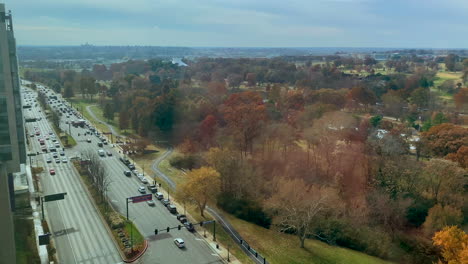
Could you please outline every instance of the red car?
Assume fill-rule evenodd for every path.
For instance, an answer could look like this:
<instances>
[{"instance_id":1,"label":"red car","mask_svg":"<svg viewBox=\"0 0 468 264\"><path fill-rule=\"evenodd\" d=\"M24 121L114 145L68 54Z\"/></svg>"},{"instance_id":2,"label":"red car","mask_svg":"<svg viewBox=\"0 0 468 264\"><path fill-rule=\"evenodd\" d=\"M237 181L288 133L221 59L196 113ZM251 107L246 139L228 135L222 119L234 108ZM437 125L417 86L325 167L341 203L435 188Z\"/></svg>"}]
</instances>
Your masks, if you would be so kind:
<instances>
[{"instance_id":1,"label":"red car","mask_svg":"<svg viewBox=\"0 0 468 264\"><path fill-rule=\"evenodd\" d=\"M54 169L50 169L50 175L55 175L55 170Z\"/></svg>"}]
</instances>

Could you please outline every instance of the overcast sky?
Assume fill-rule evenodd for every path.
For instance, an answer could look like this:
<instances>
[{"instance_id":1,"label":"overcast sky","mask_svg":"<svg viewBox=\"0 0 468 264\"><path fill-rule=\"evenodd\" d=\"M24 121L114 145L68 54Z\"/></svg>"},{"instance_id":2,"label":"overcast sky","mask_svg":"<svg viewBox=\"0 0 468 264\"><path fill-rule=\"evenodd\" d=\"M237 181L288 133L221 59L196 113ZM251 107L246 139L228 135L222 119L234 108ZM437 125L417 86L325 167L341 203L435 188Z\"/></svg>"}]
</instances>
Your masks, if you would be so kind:
<instances>
[{"instance_id":1,"label":"overcast sky","mask_svg":"<svg viewBox=\"0 0 468 264\"><path fill-rule=\"evenodd\" d=\"M6 8L12 10L17 41L19 45L77 45L87 43L98 45L137 45L182 46L267 47L378 47L427 48L468 48L468 0L270 0L0 0L6 4Z\"/></svg>"}]
</instances>

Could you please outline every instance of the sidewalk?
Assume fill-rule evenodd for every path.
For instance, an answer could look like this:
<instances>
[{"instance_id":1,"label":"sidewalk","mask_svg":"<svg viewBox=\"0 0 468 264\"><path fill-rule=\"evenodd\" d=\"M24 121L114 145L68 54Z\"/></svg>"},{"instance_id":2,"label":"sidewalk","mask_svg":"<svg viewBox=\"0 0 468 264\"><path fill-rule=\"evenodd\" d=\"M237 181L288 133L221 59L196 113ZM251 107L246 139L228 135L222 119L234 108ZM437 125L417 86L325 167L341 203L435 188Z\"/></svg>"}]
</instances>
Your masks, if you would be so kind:
<instances>
[{"instance_id":1,"label":"sidewalk","mask_svg":"<svg viewBox=\"0 0 468 264\"><path fill-rule=\"evenodd\" d=\"M30 166L29 161L27 161L26 172L29 185L30 199L30 203L33 213L33 218L35 233L36 238L40 235L44 235L44 232L41 221L40 209L34 197L33 197L36 192L34 186L32 175L31 167ZM41 260L41 264L49 263L48 253L46 245L39 246L39 242L37 238L36 240L36 244L38 251L39 256Z\"/></svg>"}]
</instances>

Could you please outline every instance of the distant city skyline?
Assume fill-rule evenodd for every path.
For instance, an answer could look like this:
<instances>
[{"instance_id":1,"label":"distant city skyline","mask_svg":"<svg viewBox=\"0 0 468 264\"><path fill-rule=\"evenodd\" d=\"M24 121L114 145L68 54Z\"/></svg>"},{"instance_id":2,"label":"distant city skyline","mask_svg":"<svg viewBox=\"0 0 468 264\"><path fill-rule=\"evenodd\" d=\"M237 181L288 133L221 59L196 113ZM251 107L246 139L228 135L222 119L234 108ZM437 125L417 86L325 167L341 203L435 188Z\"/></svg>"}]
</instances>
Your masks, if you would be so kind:
<instances>
[{"instance_id":1,"label":"distant city skyline","mask_svg":"<svg viewBox=\"0 0 468 264\"><path fill-rule=\"evenodd\" d=\"M1 0L14 13L15 31L18 45L80 45L86 43L94 45L134 45L204 47L373 47L396 48L446 48L450 49L465 48L468 41L468 23L464 18L468 10L468 1L458 0L446 0L442 1L430 0L292 0L288 1L264 0L238 0L234 1L200 0L135 0L131 2L120 0L43 0L39 1L27 0Z\"/></svg>"}]
</instances>

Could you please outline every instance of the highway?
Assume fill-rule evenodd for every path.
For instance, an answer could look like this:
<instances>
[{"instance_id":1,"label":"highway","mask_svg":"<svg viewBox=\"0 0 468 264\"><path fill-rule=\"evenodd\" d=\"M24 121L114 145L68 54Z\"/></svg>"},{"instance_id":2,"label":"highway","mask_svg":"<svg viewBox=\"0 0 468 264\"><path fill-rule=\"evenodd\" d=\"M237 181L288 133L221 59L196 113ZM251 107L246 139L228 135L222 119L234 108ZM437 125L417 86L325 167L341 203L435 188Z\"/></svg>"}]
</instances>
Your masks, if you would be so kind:
<instances>
[{"instance_id":1,"label":"highway","mask_svg":"<svg viewBox=\"0 0 468 264\"><path fill-rule=\"evenodd\" d=\"M145 202L134 204L129 204L129 218L134 221L139 230L148 241L149 245L148 250L138 262L143 263L223 263L220 257L202 236L196 232L192 233L183 228L181 230L173 229L166 233L166 227L175 227L181 224L176 218L176 216L170 213L161 202L155 199L156 206L151 207ZM141 195L138 191L139 186L146 186L136 176L126 177L123 172L128 169L119 159L120 155L117 148L107 145L99 148L97 143L101 141L96 135L84 135L85 132L90 131L87 128L75 127L66 124L66 121L81 118L81 116L72 116L68 118L64 115L61 121L61 125L62 129L68 132L70 130L71 134L77 142L77 146L66 151L68 156L78 156L89 151L96 153L100 149L111 152L113 156L100 157L106 168L111 181L107 194L108 198L111 202L113 207L123 215L126 216L126 198ZM174 243L174 238L181 238L185 241L186 247L180 250ZM160 231L158 235L153 234L156 228L164 231ZM183 208L178 208L179 212L183 212ZM86 141L91 138L91 143ZM167 197L167 192L163 194ZM148 181L152 180L147 177Z\"/></svg>"},{"instance_id":2,"label":"highway","mask_svg":"<svg viewBox=\"0 0 468 264\"><path fill-rule=\"evenodd\" d=\"M39 121L26 123L27 134L30 144L30 152L37 152L41 154L32 158L32 163L44 167L44 171L40 176L40 182L43 188L43 195L67 192L64 200L49 202L45 203L46 216L57 251L59 263L108 264L122 262L116 247L84 189L78 174L70 162L62 163L64 157L69 157L69 152L64 156L59 155L60 163L56 163L54 158L49 164L45 160L52 154L42 152L38 138L44 139L46 144L52 144L52 138L49 132L54 132L38 104L35 108L33 102L31 110L24 109L24 111L38 118L43 118ZM37 96L36 92L31 92L27 95L23 92L23 97L29 97L32 102ZM50 175L50 168L56 171L55 175ZM36 136L34 131L39 131L40 135ZM31 90L23 88L24 92ZM29 136L34 132L33 137Z\"/></svg>"}]
</instances>

